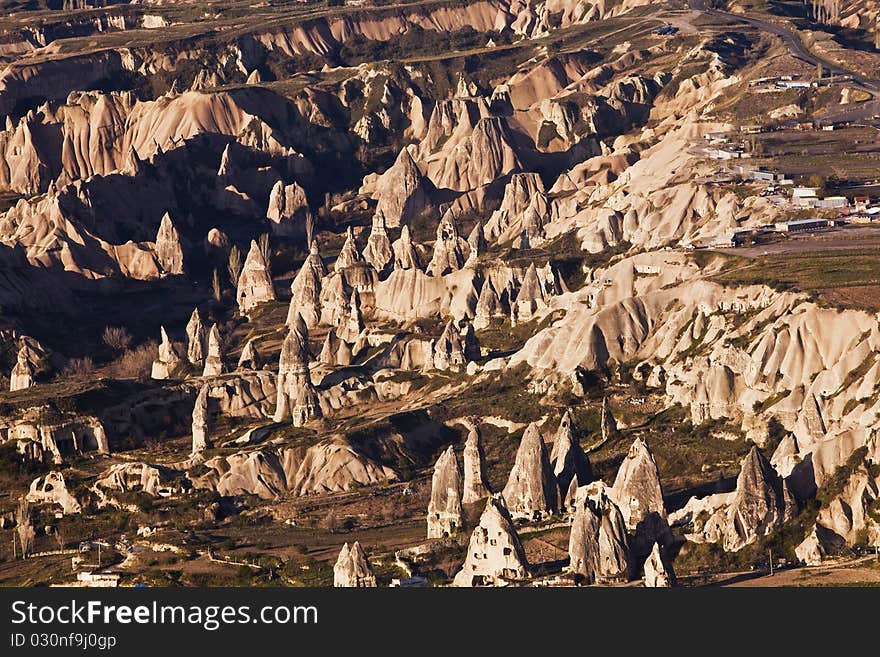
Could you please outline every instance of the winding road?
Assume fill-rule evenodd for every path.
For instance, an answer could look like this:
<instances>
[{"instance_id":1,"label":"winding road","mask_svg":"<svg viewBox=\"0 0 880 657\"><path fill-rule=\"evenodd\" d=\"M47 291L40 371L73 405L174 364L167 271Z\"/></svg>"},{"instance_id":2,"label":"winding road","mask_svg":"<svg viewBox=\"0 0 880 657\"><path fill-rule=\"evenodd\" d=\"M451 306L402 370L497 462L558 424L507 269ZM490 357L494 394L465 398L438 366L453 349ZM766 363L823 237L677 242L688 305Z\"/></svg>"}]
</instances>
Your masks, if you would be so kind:
<instances>
[{"instance_id":1,"label":"winding road","mask_svg":"<svg viewBox=\"0 0 880 657\"><path fill-rule=\"evenodd\" d=\"M712 16L734 22L745 23L759 30L776 36L782 40L793 56L812 66L820 64L833 75L847 76L873 95L873 100L861 103L855 108L835 111L829 118L846 121L873 118L880 115L880 81L859 73L847 70L816 55L805 46L796 30L784 25L757 18L706 7L705 0L689 0L690 9Z\"/></svg>"}]
</instances>

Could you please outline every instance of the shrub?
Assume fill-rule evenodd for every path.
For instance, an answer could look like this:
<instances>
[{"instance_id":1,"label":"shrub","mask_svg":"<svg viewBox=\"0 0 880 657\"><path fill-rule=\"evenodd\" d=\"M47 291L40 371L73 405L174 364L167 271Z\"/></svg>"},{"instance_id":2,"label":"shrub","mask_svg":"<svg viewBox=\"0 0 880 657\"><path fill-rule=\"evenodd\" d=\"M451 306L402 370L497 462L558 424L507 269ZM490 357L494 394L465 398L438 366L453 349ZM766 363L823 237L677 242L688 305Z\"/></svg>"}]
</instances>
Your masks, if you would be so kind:
<instances>
[{"instance_id":1,"label":"shrub","mask_svg":"<svg viewBox=\"0 0 880 657\"><path fill-rule=\"evenodd\" d=\"M69 360L63 370L63 375L68 378L78 380L84 380L90 378L93 374L95 370L95 366L91 357L85 357L81 359L75 358Z\"/></svg>"},{"instance_id":2,"label":"shrub","mask_svg":"<svg viewBox=\"0 0 880 657\"><path fill-rule=\"evenodd\" d=\"M149 341L133 349L128 349L115 360L110 366L110 375L114 378L123 379L130 378L141 379L149 376L151 371L152 363L156 356L158 346L155 341Z\"/></svg>"},{"instance_id":3,"label":"shrub","mask_svg":"<svg viewBox=\"0 0 880 657\"><path fill-rule=\"evenodd\" d=\"M132 341L132 337L124 327L106 326L102 334L102 340L107 346L116 351L122 351L128 349Z\"/></svg>"}]
</instances>

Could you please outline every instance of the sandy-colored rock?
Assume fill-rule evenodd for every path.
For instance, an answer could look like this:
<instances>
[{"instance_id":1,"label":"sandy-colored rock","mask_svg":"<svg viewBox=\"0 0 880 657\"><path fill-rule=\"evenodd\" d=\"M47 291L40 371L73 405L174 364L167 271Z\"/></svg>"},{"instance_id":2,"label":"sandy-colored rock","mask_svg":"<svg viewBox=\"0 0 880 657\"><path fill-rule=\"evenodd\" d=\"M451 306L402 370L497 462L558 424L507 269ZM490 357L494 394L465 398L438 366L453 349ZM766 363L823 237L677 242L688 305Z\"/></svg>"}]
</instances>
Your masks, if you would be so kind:
<instances>
[{"instance_id":1,"label":"sandy-colored rock","mask_svg":"<svg viewBox=\"0 0 880 657\"><path fill-rule=\"evenodd\" d=\"M592 481L592 470L587 456L581 447L573 425L573 421L570 410L566 410L562 417L554 439L550 458L550 462L558 483L559 491L568 491L573 479L577 480L579 486L584 486Z\"/></svg>"},{"instance_id":2,"label":"sandy-colored rock","mask_svg":"<svg viewBox=\"0 0 880 657\"><path fill-rule=\"evenodd\" d=\"M356 288L352 292L350 301L347 305L347 315L336 329L336 333L339 338L351 344L354 344L365 328L361 306L360 294Z\"/></svg>"},{"instance_id":3,"label":"sandy-colored rock","mask_svg":"<svg viewBox=\"0 0 880 657\"><path fill-rule=\"evenodd\" d=\"M252 239L249 251L240 274L236 294L236 298L240 313L246 314L259 304L275 300L276 296L268 266L256 241Z\"/></svg>"},{"instance_id":4,"label":"sandy-colored rock","mask_svg":"<svg viewBox=\"0 0 880 657\"><path fill-rule=\"evenodd\" d=\"M43 476L39 477L33 481L26 496L28 502L36 504L59 504L65 514L81 513L82 507L80 503L68 489L63 474L59 471L54 470Z\"/></svg>"},{"instance_id":5,"label":"sandy-colored rock","mask_svg":"<svg viewBox=\"0 0 880 657\"><path fill-rule=\"evenodd\" d=\"M462 485L456 457L452 445L440 455L436 463L432 477L431 492L427 514L427 539L448 537L457 533L462 524Z\"/></svg>"},{"instance_id":6,"label":"sandy-colored rock","mask_svg":"<svg viewBox=\"0 0 880 657\"><path fill-rule=\"evenodd\" d=\"M462 503L470 504L485 498L491 493L485 471L485 456L483 451L481 434L479 428L476 424L472 424L466 440L463 455L463 482Z\"/></svg>"},{"instance_id":7,"label":"sandy-colored rock","mask_svg":"<svg viewBox=\"0 0 880 657\"><path fill-rule=\"evenodd\" d=\"M556 479L552 469L542 435L536 424L531 422L524 432L509 479L503 490L503 496L512 517L533 520L541 519L557 511L559 494Z\"/></svg>"},{"instance_id":8,"label":"sandy-colored rock","mask_svg":"<svg viewBox=\"0 0 880 657\"><path fill-rule=\"evenodd\" d=\"M658 468L646 443L641 439L635 439L618 470L614 484L609 492L621 510L627 529L633 537L633 549L640 557L648 552L655 541L667 546L670 540L670 535Z\"/></svg>"},{"instance_id":9,"label":"sandy-colored rock","mask_svg":"<svg viewBox=\"0 0 880 657\"><path fill-rule=\"evenodd\" d=\"M363 261L361 255L358 251L352 226L349 225L346 229L346 239L334 264L334 271L338 273Z\"/></svg>"},{"instance_id":10,"label":"sandy-colored rock","mask_svg":"<svg viewBox=\"0 0 880 657\"><path fill-rule=\"evenodd\" d=\"M392 248L394 256L394 269L422 269L421 258L417 249L411 238L409 226L405 224L401 229L400 237L392 244Z\"/></svg>"},{"instance_id":11,"label":"sandy-colored rock","mask_svg":"<svg viewBox=\"0 0 880 657\"><path fill-rule=\"evenodd\" d=\"M280 179L274 185L270 194L267 213L270 229L273 235L290 238L305 239L309 231L309 224L312 220L305 191L300 185L295 182L287 186Z\"/></svg>"},{"instance_id":12,"label":"sandy-colored rock","mask_svg":"<svg viewBox=\"0 0 880 657\"><path fill-rule=\"evenodd\" d=\"M190 363L197 367L203 367L207 350L207 334L198 309L199 308L195 308L186 326L187 346L187 358Z\"/></svg>"},{"instance_id":13,"label":"sandy-colored rock","mask_svg":"<svg viewBox=\"0 0 880 657\"><path fill-rule=\"evenodd\" d=\"M377 213L381 212L384 216L388 227L396 227L410 222L420 214L430 203L430 193L433 186L422 174L407 148L402 148L394 164L380 176L377 182L374 197L378 200Z\"/></svg>"},{"instance_id":14,"label":"sandy-colored rock","mask_svg":"<svg viewBox=\"0 0 880 657\"><path fill-rule=\"evenodd\" d=\"M461 570L454 577L453 585L459 587L490 586L501 586L513 581L525 579L528 574L528 562L510 515L507 510L502 496L494 495L489 498L478 525L473 531L469 543L466 558Z\"/></svg>"},{"instance_id":15,"label":"sandy-colored rock","mask_svg":"<svg viewBox=\"0 0 880 657\"><path fill-rule=\"evenodd\" d=\"M505 309L497 292L490 278L486 278L481 288L476 307L473 323L474 327L479 330L489 327L493 320L505 318L508 313Z\"/></svg>"},{"instance_id":16,"label":"sandy-colored rock","mask_svg":"<svg viewBox=\"0 0 880 657\"><path fill-rule=\"evenodd\" d=\"M206 377L215 376L219 376L225 372L224 356L222 348L222 343L217 325L213 324L208 334L208 344L206 358L202 376Z\"/></svg>"},{"instance_id":17,"label":"sandy-colored rock","mask_svg":"<svg viewBox=\"0 0 880 657\"><path fill-rule=\"evenodd\" d=\"M309 369L308 330L301 318L298 318L288 332L282 345L279 363L276 410L274 416L275 422L280 422L291 416L294 426L301 426L312 419L321 416L321 409L311 379Z\"/></svg>"},{"instance_id":18,"label":"sandy-colored rock","mask_svg":"<svg viewBox=\"0 0 880 657\"><path fill-rule=\"evenodd\" d=\"M34 377L35 373L35 367L31 360L31 350L23 341L17 353L16 363L11 372L10 379L10 391L22 390L35 385Z\"/></svg>"},{"instance_id":19,"label":"sandy-colored rock","mask_svg":"<svg viewBox=\"0 0 880 657\"><path fill-rule=\"evenodd\" d=\"M245 345L240 355L237 365L237 369L242 370L258 370L262 369L263 365L258 349L256 348L255 339L251 338Z\"/></svg>"},{"instance_id":20,"label":"sandy-colored rock","mask_svg":"<svg viewBox=\"0 0 880 657\"><path fill-rule=\"evenodd\" d=\"M334 569L334 587L363 588L376 588L376 579L365 553L359 542L355 540L351 547L346 542L339 553Z\"/></svg>"},{"instance_id":21,"label":"sandy-colored rock","mask_svg":"<svg viewBox=\"0 0 880 657\"><path fill-rule=\"evenodd\" d=\"M160 266L163 272L168 275L180 275L184 273L184 255L180 237L177 229L174 225L169 214L165 213L162 217L156 239L156 255Z\"/></svg>"},{"instance_id":22,"label":"sandy-colored rock","mask_svg":"<svg viewBox=\"0 0 880 657\"><path fill-rule=\"evenodd\" d=\"M201 388L196 398L192 415L192 453L196 455L210 446L210 442L208 438L209 412L209 408L208 395L210 386L205 383Z\"/></svg>"},{"instance_id":23,"label":"sandy-colored rock","mask_svg":"<svg viewBox=\"0 0 880 657\"><path fill-rule=\"evenodd\" d=\"M310 255L295 277L291 285L291 298L286 323L289 327L293 324L297 316L302 317L308 328L314 328L320 323L321 315L321 292L322 278L325 272L318 252L317 242L312 242Z\"/></svg>"},{"instance_id":24,"label":"sandy-colored rock","mask_svg":"<svg viewBox=\"0 0 880 657\"><path fill-rule=\"evenodd\" d=\"M394 254L391 243L388 237L386 227L386 219L381 213L377 211L372 220L371 231L366 244L362 253L364 260L370 264L375 270L381 274L392 266L394 258Z\"/></svg>"},{"instance_id":25,"label":"sandy-colored rock","mask_svg":"<svg viewBox=\"0 0 880 657\"><path fill-rule=\"evenodd\" d=\"M440 276L461 269L465 260L464 254L467 248L467 242L460 237L455 219L451 212L446 212L438 225L432 258L426 270L430 276Z\"/></svg>"},{"instance_id":26,"label":"sandy-colored rock","mask_svg":"<svg viewBox=\"0 0 880 657\"><path fill-rule=\"evenodd\" d=\"M609 496L603 482L595 482L591 485L578 488L574 505L575 509L569 541L570 572L582 576L588 584L600 583L623 580L628 577L628 563L627 534L622 514L617 506Z\"/></svg>"},{"instance_id":27,"label":"sandy-colored rock","mask_svg":"<svg viewBox=\"0 0 880 657\"><path fill-rule=\"evenodd\" d=\"M644 564L644 585L648 588L667 588L675 586L675 575L671 563L669 563L663 558L661 549L659 543L654 543L650 553Z\"/></svg>"},{"instance_id":28,"label":"sandy-colored rock","mask_svg":"<svg viewBox=\"0 0 880 657\"><path fill-rule=\"evenodd\" d=\"M182 359L178 353L176 348L170 339L163 325L160 329L161 339L158 349L158 358L152 365L151 378L160 380L170 378L175 369L178 367Z\"/></svg>"}]
</instances>

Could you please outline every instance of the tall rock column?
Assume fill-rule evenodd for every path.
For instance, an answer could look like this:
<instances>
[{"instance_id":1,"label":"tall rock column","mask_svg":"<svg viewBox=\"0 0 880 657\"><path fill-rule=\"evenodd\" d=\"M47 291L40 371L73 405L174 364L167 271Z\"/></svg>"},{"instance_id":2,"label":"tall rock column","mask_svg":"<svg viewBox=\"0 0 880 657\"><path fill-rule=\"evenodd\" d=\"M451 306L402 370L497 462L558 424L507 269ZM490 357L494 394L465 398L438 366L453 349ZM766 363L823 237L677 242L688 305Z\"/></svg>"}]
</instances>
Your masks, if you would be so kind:
<instances>
[{"instance_id":1,"label":"tall rock column","mask_svg":"<svg viewBox=\"0 0 880 657\"><path fill-rule=\"evenodd\" d=\"M453 585L457 587L496 586L508 581L522 580L528 576L528 561L510 515L501 496L496 495L489 498L478 525L473 531L470 539L466 558L461 570L454 576Z\"/></svg>"},{"instance_id":2,"label":"tall rock column","mask_svg":"<svg viewBox=\"0 0 880 657\"><path fill-rule=\"evenodd\" d=\"M203 367L205 357L207 342L207 335L198 308L195 308L186 327L187 343L187 358L190 363L198 367Z\"/></svg>"},{"instance_id":3,"label":"tall rock column","mask_svg":"<svg viewBox=\"0 0 880 657\"><path fill-rule=\"evenodd\" d=\"M158 348L158 358L152 365L151 378L158 380L168 379L179 364L181 360L163 325L160 327L161 341Z\"/></svg>"},{"instance_id":4,"label":"tall rock column","mask_svg":"<svg viewBox=\"0 0 880 657\"><path fill-rule=\"evenodd\" d=\"M209 332L208 339L208 346L203 373L204 377L213 376L217 376L225 372L220 335L217 325L213 324Z\"/></svg>"},{"instance_id":5,"label":"tall rock column","mask_svg":"<svg viewBox=\"0 0 880 657\"><path fill-rule=\"evenodd\" d=\"M338 556L334 569L334 587L363 588L376 588L376 579L371 567L359 542L355 541L351 547L345 543Z\"/></svg>"},{"instance_id":6,"label":"tall rock column","mask_svg":"<svg viewBox=\"0 0 880 657\"><path fill-rule=\"evenodd\" d=\"M18 351L16 364L11 371L10 382L10 391L15 391L25 389L34 385L34 368L30 360L30 350L26 345L22 344Z\"/></svg>"},{"instance_id":7,"label":"tall rock column","mask_svg":"<svg viewBox=\"0 0 880 657\"><path fill-rule=\"evenodd\" d=\"M462 498L462 503L467 504L473 503L485 498L490 494L487 478L485 472L485 457L483 452L481 435L478 427L474 425L470 428L463 452L464 478Z\"/></svg>"},{"instance_id":8,"label":"tall rock column","mask_svg":"<svg viewBox=\"0 0 880 657\"><path fill-rule=\"evenodd\" d=\"M162 217L156 239L156 256L163 273L171 275L184 274L184 256L179 234L171 219L170 215L166 213Z\"/></svg>"},{"instance_id":9,"label":"tall rock column","mask_svg":"<svg viewBox=\"0 0 880 657\"><path fill-rule=\"evenodd\" d=\"M511 515L515 518L533 520L540 519L558 510L558 486L548 456L545 444L540 431L535 423L531 423L526 429L516 455L515 463L502 493Z\"/></svg>"},{"instance_id":10,"label":"tall rock column","mask_svg":"<svg viewBox=\"0 0 880 657\"><path fill-rule=\"evenodd\" d=\"M427 539L449 537L456 533L462 524L461 489L461 481L456 457L452 445L440 455L436 463L432 479L431 497L429 502L427 514Z\"/></svg>"},{"instance_id":11,"label":"tall rock column","mask_svg":"<svg viewBox=\"0 0 880 657\"><path fill-rule=\"evenodd\" d=\"M211 445L207 437L209 416L208 399L209 384L202 385L202 387L196 399L192 415L192 453L196 455Z\"/></svg>"},{"instance_id":12,"label":"tall rock column","mask_svg":"<svg viewBox=\"0 0 880 657\"><path fill-rule=\"evenodd\" d=\"M256 241L252 240L248 254L239 277L236 296L240 312L246 314L259 304L275 300L276 298L268 265Z\"/></svg>"},{"instance_id":13,"label":"tall rock column","mask_svg":"<svg viewBox=\"0 0 880 657\"><path fill-rule=\"evenodd\" d=\"M309 369L308 330L301 317L297 317L295 323L289 330L282 345L279 363L279 370L277 384L277 402L274 420L280 422L291 416L294 426L301 426L310 420L321 416L321 411L316 392L312 384Z\"/></svg>"}]
</instances>

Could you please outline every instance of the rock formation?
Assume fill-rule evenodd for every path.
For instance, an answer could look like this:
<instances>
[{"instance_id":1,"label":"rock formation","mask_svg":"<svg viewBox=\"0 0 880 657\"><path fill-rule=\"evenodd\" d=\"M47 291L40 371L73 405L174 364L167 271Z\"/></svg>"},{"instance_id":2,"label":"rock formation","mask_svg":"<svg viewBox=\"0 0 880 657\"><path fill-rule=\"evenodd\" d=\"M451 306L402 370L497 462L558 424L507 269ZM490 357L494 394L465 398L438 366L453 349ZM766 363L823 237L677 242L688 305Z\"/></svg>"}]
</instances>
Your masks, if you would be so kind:
<instances>
[{"instance_id":1,"label":"rock formation","mask_svg":"<svg viewBox=\"0 0 880 657\"><path fill-rule=\"evenodd\" d=\"M263 365L258 351L255 344L255 339L250 339L245 345L240 355L237 366L237 369L242 370L261 370Z\"/></svg>"},{"instance_id":2,"label":"rock formation","mask_svg":"<svg viewBox=\"0 0 880 657\"><path fill-rule=\"evenodd\" d=\"M473 424L470 428L465 444L463 455L463 482L462 503L469 504L476 502L488 496L490 491L485 471L485 457L483 451L481 434L477 425Z\"/></svg>"},{"instance_id":3,"label":"rock formation","mask_svg":"<svg viewBox=\"0 0 880 657\"><path fill-rule=\"evenodd\" d=\"M503 490L503 496L512 517L533 520L538 520L557 511L559 494L555 476L551 467L542 435L536 424L530 423L524 433L508 481Z\"/></svg>"},{"instance_id":4,"label":"rock formation","mask_svg":"<svg viewBox=\"0 0 880 657\"><path fill-rule=\"evenodd\" d=\"M356 288L352 292L350 301L348 305L348 315L340 324L337 328L336 333L339 338L351 344L355 343L364 329L364 323L361 308L360 295Z\"/></svg>"},{"instance_id":5,"label":"rock formation","mask_svg":"<svg viewBox=\"0 0 880 657\"><path fill-rule=\"evenodd\" d=\"M196 455L210 446L207 434L208 433L209 413L208 400L209 384L204 384L201 388L196 398L192 415L192 453Z\"/></svg>"},{"instance_id":6,"label":"rock formation","mask_svg":"<svg viewBox=\"0 0 880 657\"><path fill-rule=\"evenodd\" d=\"M780 477L758 447L754 445L743 461L737 481L736 489L730 504L716 511L705 523L702 533L708 542L721 542L725 551L736 551L779 528L783 523L793 518L797 511L797 504L789 489L787 482Z\"/></svg>"},{"instance_id":7,"label":"rock formation","mask_svg":"<svg viewBox=\"0 0 880 657\"><path fill-rule=\"evenodd\" d=\"M334 272L341 272L347 268L352 266L362 261L361 255L358 251L352 226L349 225L346 229L346 239L334 264Z\"/></svg>"},{"instance_id":8,"label":"rock formation","mask_svg":"<svg viewBox=\"0 0 880 657\"><path fill-rule=\"evenodd\" d=\"M503 306L500 298L490 278L486 278L481 288L476 307L473 323L474 328L480 330L489 327L494 319L504 318L507 314Z\"/></svg>"},{"instance_id":9,"label":"rock formation","mask_svg":"<svg viewBox=\"0 0 880 657\"><path fill-rule=\"evenodd\" d=\"M184 255L179 234L171 219L170 215L166 213L162 217L156 239L156 256L163 273L170 275L180 275L184 273Z\"/></svg>"},{"instance_id":10,"label":"rock formation","mask_svg":"<svg viewBox=\"0 0 880 657\"><path fill-rule=\"evenodd\" d=\"M438 225L432 258L426 270L429 275L440 276L461 269L465 261L464 253L467 243L459 235L455 219L451 212L446 212Z\"/></svg>"},{"instance_id":11,"label":"rock formation","mask_svg":"<svg viewBox=\"0 0 880 657\"><path fill-rule=\"evenodd\" d=\"M297 316L302 317L308 328L314 328L320 323L321 315L321 283L324 272L317 245L313 241L309 257L296 275L291 285L291 298L286 323L289 327L293 324Z\"/></svg>"},{"instance_id":12,"label":"rock formation","mask_svg":"<svg viewBox=\"0 0 880 657\"><path fill-rule=\"evenodd\" d=\"M10 391L15 391L25 389L34 385L35 368L30 358L30 349L26 344L22 343L17 353L16 363L11 372L10 379Z\"/></svg>"},{"instance_id":13,"label":"rock formation","mask_svg":"<svg viewBox=\"0 0 880 657\"><path fill-rule=\"evenodd\" d=\"M431 494L427 514L427 539L448 537L457 533L462 524L462 485L456 457L452 445L440 455L436 463L432 477Z\"/></svg>"},{"instance_id":14,"label":"rock formation","mask_svg":"<svg viewBox=\"0 0 880 657\"><path fill-rule=\"evenodd\" d=\"M578 439L575 435L572 417L570 411L566 410L562 417L554 440L550 458L550 462L557 480L560 492L568 491L574 479L578 487L586 485L592 481L592 472L588 457L581 447Z\"/></svg>"},{"instance_id":15,"label":"rock formation","mask_svg":"<svg viewBox=\"0 0 880 657\"><path fill-rule=\"evenodd\" d=\"M402 148L394 164L378 179L374 196L378 201L377 209L385 218L388 227L396 227L410 222L420 214L430 203L429 195L432 185L423 176L407 148Z\"/></svg>"},{"instance_id":16,"label":"rock formation","mask_svg":"<svg viewBox=\"0 0 880 657\"><path fill-rule=\"evenodd\" d=\"M171 341L164 327L160 327L161 341L158 348L158 359L152 363L152 367L151 378L159 380L170 378L175 369L179 366L181 359L174 345Z\"/></svg>"},{"instance_id":17,"label":"rock formation","mask_svg":"<svg viewBox=\"0 0 880 657\"><path fill-rule=\"evenodd\" d=\"M208 345L202 377L218 376L225 372L221 340L218 327L215 323L211 328L208 335Z\"/></svg>"},{"instance_id":18,"label":"rock formation","mask_svg":"<svg viewBox=\"0 0 880 657\"><path fill-rule=\"evenodd\" d=\"M462 367L466 364L465 349L465 345L460 332L453 321L448 321L441 335L434 344L433 355L433 367L438 370L457 369Z\"/></svg>"},{"instance_id":19,"label":"rock formation","mask_svg":"<svg viewBox=\"0 0 880 657\"><path fill-rule=\"evenodd\" d=\"M671 541L658 468L646 443L641 439L635 439L619 468L610 494L621 510L627 529L633 537L633 548L638 557L646 554L654 542L659 542L665 546Z\"/></svg>"},{"instance_id":20,"label":"rock formation","mask_svg":"<svg viewBox=\"0 0 880 657\"><path fill-rule=\"evenodd\" d=\"M392 248L394 256L394 269L406 270L410 269L414 269L418 270L422 269L421 259L418 250L412 241L408 225L404 225L401 229L400 237L392 244Z\"/></svg>"},{"instance_id":21,"label":"rock formation","mask_svg":"<svg viewBox=\"0 0 880 657\"><path fill-rule=\"evenodd\" d=\"M278 236L290 238L305 239L309 231L308 225L311 220L311 216L305 190L295 182L287 186L279 179L272 188L269 199L267 217L272 234Z\"/></svg>"},{"instance_id":22,"label":"rock formation","mask_svg":"<svg viewBox=\"0 0 880 657\"><path fill-rule=\"evenodd\" d=\"M644 583L646 588L666 588L675 586L675 575L671 564L667 562L663 559L661 549L658 543L654 543L652 548L650 554L644 564Z\"/></svg>"},{"instance_id":23,"label":"rock formation","mask_svg":"<svg viewBox=\"0 0 880 657\"><path fill-rule=\"evenodd\" d=\"M301 318L298 318L288 332L283 342L280 356L277 389L277 401L274 422L280 422L290 416L294 426L301 426L311 419L322 416L316 393L311 381L309 367L308 330Z\"/></svg>"},{"instance_id":24,"label":"rock formation","mask_svg":"<svg viewBox=\"0 0 880 657\"><path fill-rule=\"evenodd\" d=\"M609 496L603 483L596 482L588 486L578 488L574 505L575 509L569 541L570 572L584 577L589 584L623 580L628 577L628 554L626 529L621 511Z\"/></svg>"},{"instance_id":25,"label":"rock formation","mask_svg":"<svg viewBox=\"0 0 880 657\"><path fill-rule=\"evenodd\" d=\"M483 228L482 222L478 221L472 230L467 240L469 248L469 253L467 258L466 265L470 265L476 262L477 258L485 253L488 247Z\"/></svg>"},{"instance_id":26,"label":"rock formation","mask_svg":"<svg viewBox=\"0 0 880 657\"><path fill-rule=\"evenodd\" d=\"M59 504L65 514L81 513L82 506L73 494L68 490L63 473L54 470L34 480L31 485L26 497L27 502L38 504Z\"/></svg>"},{"instance_id":27,"label":"rock formation","mask_svg":"<svg viewBox=\"0 0 880 657\"><path fill-rule=\"evenodd\" d=\"M353 363L353 356L352 347L345 341L340 339L337 335L335 329L331 328L327 333L318 358L319 362L331 366L347 366Z\"/></svg>"},{"instance_id":28,"label":"rock formation","mask_svg":"<svg viewBox=\"0 0 880 657\"><path fill-rule=\"evenodd\" d=\"M364 260L380 273L384 273L392 265L394 258L394 254L391 243L388 237L386 227L386 219L379 211L373 217L371 231L362 254Z\"/></svg>"},{"instance_id":29,"label":"rock formation","mask_svg":"<svg viewBox=\"0 0 880 657\"><path fill-rule=\"evenodd\" d=\"M459 587L490 586L499 586L509 582L524 579L528 574L528 561L510 515L505 506L503 497L496 495L489 498L478 525L473 531L469 543L466 558L461 570L454 577L453 585Z\"/></svg>"},{"instance_id":30,"label":"rock formation","mask_svg":"<svg viewBox=\"0 0 880 657\"><path fill-rule=\"evenodd\" d=\"M203 367L207 349L207 335L198 308L195 308L186 327L187 345L187 358L191 364L197 367Z\"/></svg>"},{"instance_id":31,"label":"rock formation","mask_svg":"<svg viewBox=\"0 0 880 657\"><path fill-rule=\"evenodd\" d=\"M275 300L276 296L267 264L260 248L256 241L252 240L248 254L239 277L236 294L236 298L240 313L246 314L259 304Z\"/></svg>"},{"instance_id":32,"label":"rock formation","mask_svg":"<svg viewBox=\"0 0 880 657\"><path fill-rule=\"evenodd\" d=\"M515 301L511 307L511 321L516 324L530 321L539 311L547 308L544 290L538 275L534 262L529 265L518 290Z\"/></svg>"},{"instance_id":33,"label":"rock formation","mask_svg":"<svg viewBox=\"0 0 880 657\"><path fill-rule=\"evenodd\" d=\"M334 573L334 587L363 588L376 588L376 579L371 567L359 542L355 541L350 548L347 542L343 545L333 569Z\"/></svg>"}]
</instances>

